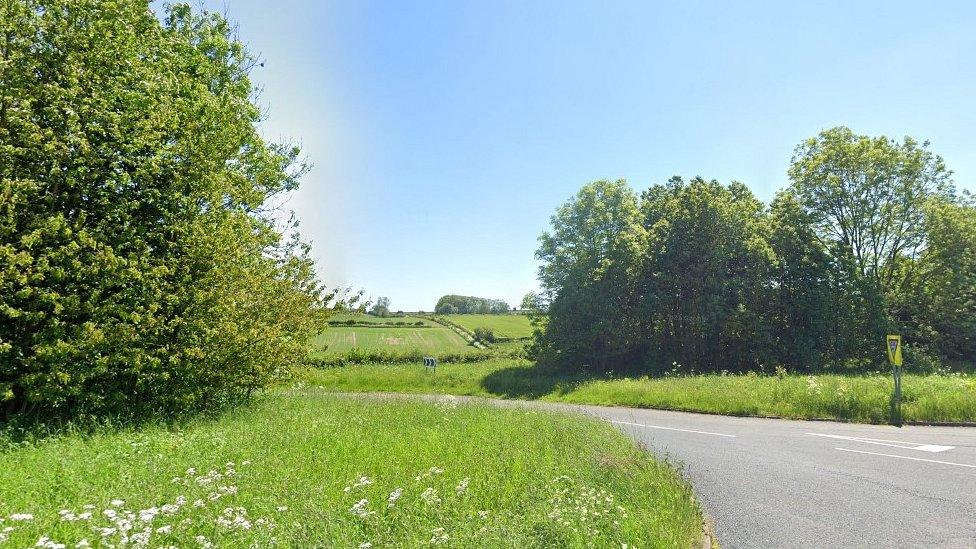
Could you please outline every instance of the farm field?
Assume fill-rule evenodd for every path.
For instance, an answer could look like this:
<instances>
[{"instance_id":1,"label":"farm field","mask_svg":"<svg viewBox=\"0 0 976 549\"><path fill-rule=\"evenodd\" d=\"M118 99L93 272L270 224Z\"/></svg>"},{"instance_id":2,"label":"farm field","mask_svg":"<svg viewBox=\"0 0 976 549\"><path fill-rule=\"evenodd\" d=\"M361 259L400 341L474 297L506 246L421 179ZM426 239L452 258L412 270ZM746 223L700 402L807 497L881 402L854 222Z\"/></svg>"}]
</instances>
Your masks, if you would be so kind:
<instances>
[{"instance_id":1,"label":"farm field","mask_svg":"<svg viewBox=\"0 0 976 549\"><path fill-rule=\"evenodd\" d=\"M492 330L496 337L509 338L526 338L532 335L533 329L528 316L519 314L455 314L451 315L438 315L472 331L480 327Z\"/></svg>"},{"instance_id":2,"label":"farm field","mask_svg":"<svg viewBox=\"0 0 976 549\"><path fill-rule=\"evenodd\" d=\"M872 423L890 422L889 400L892 392L892 379L884 374L855 376L833 375L800 376L716 375L593 379L545 370L525 361L497 359L470 364L444 364L432 375L413 365L360 365L326 370L312 369L305 372L310 382L337 391L376 391L453 394L508 398L535 399L571 403L652 408L734 415L774 416L801 419L820 418ZM976 422L976 374L928 375L906 374L903 378L903 417L907 421Z\"/></svg>"},{"instance_id":3,"label":"farm field","mask_svg":"<svg viewBox=\"0 0 976 549\"><path fill-rule=\"evenodd\" d=\"M313 348L319 349L326 344L326 349L317 354L341 354L354 349L404 352L417 350L428 353L456 353L474 349L460 336L446 327L435 324L431 327L422 328L400 327L355 327L331 326L312 340Z\"/></svg>"},{"instance_id":4,"label":"farm field","mask_svg":"<svg viewBox=\"0 0 976 549\"><path fill-rule=\"evenodd\" d=\"M175 426L103 431L15 443L0 437L0 543L15 547L137 546L222 547L414 547L427 545L517 547L693 547L700 536L701 515L690 489L673 469L655 460L610 425L574 416L463 405L450 398L435 403L341 397L308 386L281 390L255 404L222 415L215 420L201 418Z\"/></svg>"}]
</instances>

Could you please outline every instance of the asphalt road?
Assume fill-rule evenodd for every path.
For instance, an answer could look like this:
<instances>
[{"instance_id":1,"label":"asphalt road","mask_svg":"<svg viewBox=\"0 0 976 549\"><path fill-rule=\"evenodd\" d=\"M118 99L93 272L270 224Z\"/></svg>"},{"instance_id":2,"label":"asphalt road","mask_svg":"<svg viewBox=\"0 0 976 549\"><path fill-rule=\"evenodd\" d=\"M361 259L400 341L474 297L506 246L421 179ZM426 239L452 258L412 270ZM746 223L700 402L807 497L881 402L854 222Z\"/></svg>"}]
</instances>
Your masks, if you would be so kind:
<instances>
[{"instance_id":1,"label":"asphalt road","mask_svg":"<svg viewBox=\"0 0 976 549\"><path fill-rule=\"evenodd\" d=\"M730 548L786 547L976 547L976 428L948 427L902 427L730 417L651 410L587 406L544 405L549 408L579 411L610 421L633 438L683 470L712 521L720 545Z\"/></svg>"}]
</instances>

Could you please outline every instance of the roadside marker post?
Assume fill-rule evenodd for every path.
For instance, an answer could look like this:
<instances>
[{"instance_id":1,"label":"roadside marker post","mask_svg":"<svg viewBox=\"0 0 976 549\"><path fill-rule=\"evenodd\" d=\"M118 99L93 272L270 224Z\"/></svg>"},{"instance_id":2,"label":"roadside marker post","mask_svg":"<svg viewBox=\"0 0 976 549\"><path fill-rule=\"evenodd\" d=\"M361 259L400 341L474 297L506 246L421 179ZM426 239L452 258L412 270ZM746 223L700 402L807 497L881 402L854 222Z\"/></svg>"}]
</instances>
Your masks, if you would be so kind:
<instances>
[{"instance_id":1,"label":"roadside marker post","mask_svg":"<svg viewBox=\"0 0 976 549\"><path fill-rule=\"evenodd\" d=\"M894 393L892 403L892 421L894 425L900 427L902 426L901 404L901 368L903 363L901 335L887 335L886 340L886 349L890 363L893 369L894 385Z\"/></svg>"},{"instance_id":2,"label":"roadside marker post","mask_svg":"<svg viewBox=\"0 0 976 549\"><path fill-rule=\"evenodd\" d=\"M437 361L436 357L423 357L424 366L426 371L431 371L436 374Z\"/></svg>"}]
</instances>

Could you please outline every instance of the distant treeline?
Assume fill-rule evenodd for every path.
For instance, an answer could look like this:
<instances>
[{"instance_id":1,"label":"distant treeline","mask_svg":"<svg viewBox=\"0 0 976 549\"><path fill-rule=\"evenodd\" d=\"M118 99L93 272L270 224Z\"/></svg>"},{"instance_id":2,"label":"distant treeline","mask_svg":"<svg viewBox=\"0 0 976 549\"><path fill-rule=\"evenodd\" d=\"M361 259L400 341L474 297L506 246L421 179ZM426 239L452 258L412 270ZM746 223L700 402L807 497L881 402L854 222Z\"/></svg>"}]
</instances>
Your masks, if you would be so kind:
<instances>
[{"instance_id":1,"label":"distant treeline","mask_svg":"<svg viewBox=\"0 0 976 549\"><path fill-rule=\"evenodd\" d=\"M834 128L798 145L789 170L790 183L766 206L743 183L674 178L636 195L624 181L600 181L586 185L556 212L537 252L542 290L535 308L548 313L548 322L534 344L534 353L542 360L572 368L658 372L669 370L722 371L771 370L780 365L795 371L857 371L885 367L884 335L893 332L905 337L908 369L934 369L937 365L976 361L976 203L970 193L957 193L942 159L927 150L927 143L856 135L846 128Z\"/></svg>"},{"instance_id":2,"label":"distant treeline","mask_svg":"<svg viewBox=\"0 0 976 549\"><path fill-rule=\"evenodd\" d=\"M402 327L425 328L430 326L421 320L413 322L407 321L389 321L373 322L356 319L348 319L346 320L329 320L328 323L331 326L344 327L364 327L368 328L375 327Z\"/></svg>"},{"instance_id":3,"label":"distant treeline","mask_svg":"<svg viewBox=\"0 0 976 549\"><path fill-rule=\"evenodd\" d=\"M508 312L510 308L506 302L502 300L496 300L469 296L453 295L445 295L439 299L435 307L435 313L440 314L495 314Z\"/></svg>"}]
</instances>

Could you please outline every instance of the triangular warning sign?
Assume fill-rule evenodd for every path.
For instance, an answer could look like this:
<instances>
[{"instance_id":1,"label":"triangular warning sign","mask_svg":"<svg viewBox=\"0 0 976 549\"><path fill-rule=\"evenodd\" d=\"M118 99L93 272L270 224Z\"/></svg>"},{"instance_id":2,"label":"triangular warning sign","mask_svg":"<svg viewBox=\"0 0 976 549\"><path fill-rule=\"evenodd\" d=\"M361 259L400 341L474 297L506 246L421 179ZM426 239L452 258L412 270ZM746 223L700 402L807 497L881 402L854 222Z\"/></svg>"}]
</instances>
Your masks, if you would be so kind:
<instances>
[{"instance_id":1,"label":"triangular warning sign","mask_svg":"<svg viewBox=\"0 0 976 549\"><path fill-rule=\"evenodd\" d=\"M890 350L892 357L896 353L899 345L899 340L895 339L889 339L888 342Z\"/></svg>"}]
</instances>

